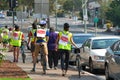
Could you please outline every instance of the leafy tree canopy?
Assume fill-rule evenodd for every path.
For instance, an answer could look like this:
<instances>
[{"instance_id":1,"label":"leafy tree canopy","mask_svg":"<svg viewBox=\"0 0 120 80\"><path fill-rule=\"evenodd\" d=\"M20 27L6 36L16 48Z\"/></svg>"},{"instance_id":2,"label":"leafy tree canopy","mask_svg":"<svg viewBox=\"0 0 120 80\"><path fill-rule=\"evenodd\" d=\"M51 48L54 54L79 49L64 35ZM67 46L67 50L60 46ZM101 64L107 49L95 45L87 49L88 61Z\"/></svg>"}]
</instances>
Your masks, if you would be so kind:
<instances>
[{"instance_id":1,"label":"leafy tree canopy","mask_svg":"<svg viewBox=\"0 0 120 80\"><path fill-rule=\"evenodd\" d=\"M120 21L119 23L120 19L120 4L119 6L120 2L119 0L115 0L111 2L113 3L110 4L110 8L106 13L107 19L112 21L114 25L118 25L120 28Z\"/></svg>"}]
</instances>

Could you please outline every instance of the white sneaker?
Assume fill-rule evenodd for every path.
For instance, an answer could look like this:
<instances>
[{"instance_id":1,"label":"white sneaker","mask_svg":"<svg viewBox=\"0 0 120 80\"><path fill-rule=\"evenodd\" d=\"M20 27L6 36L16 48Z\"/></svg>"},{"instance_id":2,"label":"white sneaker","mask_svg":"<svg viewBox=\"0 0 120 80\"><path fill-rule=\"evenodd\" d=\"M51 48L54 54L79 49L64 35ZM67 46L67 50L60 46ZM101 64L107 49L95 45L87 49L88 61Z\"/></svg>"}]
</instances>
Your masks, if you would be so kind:
<instances>
[{"instance_id":1,"label":"white sneaker","mask_svg":"<svg viewBox=\"0 0 120 80\"><path fill-rule=\"evenodd\" d=\"M45 68L48 70L50 70L50 68L48 67Z\"/></svg>"}]
</instances>

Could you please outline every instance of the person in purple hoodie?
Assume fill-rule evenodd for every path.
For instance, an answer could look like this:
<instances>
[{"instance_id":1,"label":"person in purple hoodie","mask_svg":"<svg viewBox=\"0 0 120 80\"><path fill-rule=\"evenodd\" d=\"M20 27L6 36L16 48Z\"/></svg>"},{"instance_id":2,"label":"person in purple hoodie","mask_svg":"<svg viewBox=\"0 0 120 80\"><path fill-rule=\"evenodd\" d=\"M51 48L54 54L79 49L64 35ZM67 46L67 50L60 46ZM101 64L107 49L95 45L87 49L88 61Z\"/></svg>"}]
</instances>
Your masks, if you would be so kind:
<instances>
[{"instance_id":1,"label":"person in purple hoodie","mask_svg":"<svg viewBox=\"0 0 120 80\"><path fill-rule=\"evenodd\" d=\"M53 66L55 70L57 69L58 61L59 57L59 53L57 51L57 43L56 42L58 34L56 33L54 27L50 27L49 39L48 44L48 59L49 67L52 69ZM53 64L54 64L55 65L53 65Z\"/></svg>"}]
</instances>

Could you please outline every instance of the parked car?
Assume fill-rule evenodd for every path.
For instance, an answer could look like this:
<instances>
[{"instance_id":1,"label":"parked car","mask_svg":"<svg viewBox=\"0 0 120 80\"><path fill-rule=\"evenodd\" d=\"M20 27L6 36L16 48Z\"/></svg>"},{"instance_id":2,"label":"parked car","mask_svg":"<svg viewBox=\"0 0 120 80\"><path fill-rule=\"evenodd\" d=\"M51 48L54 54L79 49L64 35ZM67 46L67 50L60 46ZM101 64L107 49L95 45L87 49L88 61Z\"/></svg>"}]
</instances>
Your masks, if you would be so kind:
<instances>
[{"instance_id":1,"label":"parked car","mask_svg":"<svg viewBox=\"0 0 120 80\"><path fill-rule=\"evenodd\" d=\"M5 17L6 16L2 13L0 13L0 19L4 19Z\"/></svg>"},{"instance_id":2,"label":"parked car","mask_svg":"<svg viewBox=\"0 0 120 80\"><path fill-rule=\"evenodd\" d=\"M120 39L118 42L117 40L114 44L107 48L107 51L105 55L105 72L106 80L120 80Z\"/></svg>"},{"instance_id":3,"label":"parked car","mask_svg":"<svg viewBox=\"0 0 120 80\"><path fill-rule=\"evenodd\" d=\"M106 48L110 46L115 42L119 40L120 40L120 37L116 36L102 36L104 37L100 36L98 37L94 37L87 39L80 49L80 55L82 68L85 69L87 65L89 68L90 72L94 72L96 68L97 69L104 69L104 64L105 58Z\"/></svg>"},{"instance_id":4,"label":"parked car","mask_svg":"<svg viewBox=\"0 0 120 80\"><path fill-rule=\"evenodd\" d=\"M88 32L88 34L82 33L73 33L73 40L79 48L80 48L85 41L89 38L95 36L93 34L89 34ZM76 57L77 55L75 51L75 47L73 45L72 48L69 59L69 64L71 65L75 65L76 63Z\"/></svg>"},{"instance_id":5,"label":"parked car","mask_svg":"<svg viewBox=\"0 0 120 80\"><path fill-rule=\"evenodd\" d=\"M120 35L120 28L118 28L114 30L114 34L116 35Z\"/></svg>"}]
</instances>

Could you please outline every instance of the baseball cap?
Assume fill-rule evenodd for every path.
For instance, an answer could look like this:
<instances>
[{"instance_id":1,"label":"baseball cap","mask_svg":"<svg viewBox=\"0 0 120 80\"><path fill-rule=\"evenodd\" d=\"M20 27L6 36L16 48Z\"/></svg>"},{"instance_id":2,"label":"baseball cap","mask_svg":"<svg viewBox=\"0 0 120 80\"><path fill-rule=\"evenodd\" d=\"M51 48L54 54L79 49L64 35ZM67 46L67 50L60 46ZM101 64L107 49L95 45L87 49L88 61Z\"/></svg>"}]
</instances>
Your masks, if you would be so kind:
<instances>
[{"instance_id":1,"label":"baseball cap","mask_svg":"<svg viewBox=\"0 0 120 80\"><path fill-rule=\"evenodd\" d=\"M41 25L45 25L46 23L46 21L45 20L41 20L40 23Z\"/></svg>"}]
</instances>

